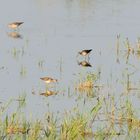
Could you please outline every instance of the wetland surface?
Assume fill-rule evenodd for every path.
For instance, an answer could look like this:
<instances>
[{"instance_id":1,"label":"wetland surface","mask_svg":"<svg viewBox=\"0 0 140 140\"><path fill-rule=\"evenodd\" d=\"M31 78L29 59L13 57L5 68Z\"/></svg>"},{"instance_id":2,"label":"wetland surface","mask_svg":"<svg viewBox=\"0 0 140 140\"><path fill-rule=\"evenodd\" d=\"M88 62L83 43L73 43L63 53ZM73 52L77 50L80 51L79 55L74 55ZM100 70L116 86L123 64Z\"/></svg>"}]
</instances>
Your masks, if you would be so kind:
<instances>
[{"instance_id":1,"label":"wetland surface","mask_svg":"<svg viewBox=\"0 0 140 140\"><path fill-rule=\"evenodd\" d=\"M82 136L75 137L69 137L73 134L65 135L71 127L64 129L59 126L62 135L60 139L90 139L95 138L106 139L110 138L127 139L127 135L130 134L130 139L138 139L137 133L139 132L140 116L139 108L140 100L140 23L140 16L139 12L140 0L120 0L116 1L112 0L105 1L101 0L26 0L23 1L15 0L11 2L4 0L0 6L0 49L0 98L2 113L1 119L3 124L7 117L5 116L13 116L14 112L20 118L20 112L28 120L43 120L46 115L50 114L56 117L58 122L63 122L65 116L72 116L78 113L78 117L82 114L88 114L89 127L91 131L86 133L84 128L80 128L80 132L83 130ZM8 24L17 21L21 21L25 22L19 28L15 30L8 28ZM46 76L55 78L59 81L51 84L47 84L39 78ZM85 49L92 49L88 58L76 54ZM56 136L45 133L51 139L57 139ZM76 118L74 123L70 122L71 125L78 124L77 120L81 120ZM10 134L20 130L14 130L6 133ZM37 138L45 138L40 134ZM84 121L83 115L80 123ZM39 129L41 126L35 123ZM62 123L65 128L67 125ZM1 135L5 135L4 131ZM34 129L31 132L36 128L34 125Z\"/></svg>"}]
</instances>

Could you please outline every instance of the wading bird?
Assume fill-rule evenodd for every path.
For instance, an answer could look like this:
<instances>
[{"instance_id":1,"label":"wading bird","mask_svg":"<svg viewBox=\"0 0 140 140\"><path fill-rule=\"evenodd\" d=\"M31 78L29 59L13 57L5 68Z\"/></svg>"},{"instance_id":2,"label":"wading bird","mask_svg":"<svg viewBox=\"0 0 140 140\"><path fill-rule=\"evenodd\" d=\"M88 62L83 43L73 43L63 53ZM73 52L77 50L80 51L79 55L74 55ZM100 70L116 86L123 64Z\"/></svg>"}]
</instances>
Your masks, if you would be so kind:
<instances>
[{"instance_id":1,"label":"wading bird","mask_svg":"<svg viewBox=\"0 0 140 140\"><path fill-rule=\"evenodd\" d=\"M57 79L54 79L50 77L43 77L39 79L43 80L45 83L49 84L50 83L54 83L58 81Z\"/></svg>"},{"instance_id":2,"label":"wading bird","mask_svg":"<svg viewBox=\"0 0 140 140\"><path fill-rule=\"evenodd\" d=\"M89 61L89 53L93 50L91 49L87 50L83 50L79 52L78 51L77 57L80 55L85 57L86 60L86 56L87 57Z\"/></svg>"},{"instance_id":3,"label":"wading bird","mask_svg":"<svg viewBox=\"0 0 140 140\"><path fill-rule=\"evenodd\" d=\"M84 56L90 55L88 54L93 50L91 49L89 50L82 50L81 52L77 52L81 55Z\"/></svg>"},{"instance_id":4,"label":"wading bird","mask_svg":"<svg viewBox=\"0 0 140 140\"><path fill-rule=\"evenodd\" d=\"M15 22L8 24L8 27L13 29L17 29L20 25L24 23L25 22Z\"/></svg>"}]
</instances>

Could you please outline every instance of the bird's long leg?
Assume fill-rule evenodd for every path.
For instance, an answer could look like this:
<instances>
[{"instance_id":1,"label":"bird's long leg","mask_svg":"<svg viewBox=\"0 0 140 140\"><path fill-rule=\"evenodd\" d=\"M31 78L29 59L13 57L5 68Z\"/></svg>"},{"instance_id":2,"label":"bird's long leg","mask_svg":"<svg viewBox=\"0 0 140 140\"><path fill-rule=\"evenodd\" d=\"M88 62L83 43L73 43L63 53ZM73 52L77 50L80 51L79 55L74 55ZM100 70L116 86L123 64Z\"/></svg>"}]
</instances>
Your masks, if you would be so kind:
<instances>
[{"instance_id":1,"label":"bird's long leg","mask_svg":"<svg viewBox=\"0 0 140 140\"><path fill-rule=\"evenodd\" d=\"M89 55L88 54L87 58L88 56L88 63L90 59Z\"/></svg>"},{"instance_id":2,"label":"bird's long leg","mask_svg":"<svg viewBox=\"0 0 140 140\"><path fill-rule=\"evenodd\" d=\"M17 29L16 28L13 29L15 33L16 31L17 33Z\"/></svg>"},{"instance_id":3,"label":"bird's long leg","mask_svg":"<svg viewBox=\"0 0 140 140\"><path fill-rule=\"evenodd\" d=\"M17 32L19 32L19 28L17 27L16 31L17 29Z\"/></svg>"},{"instance_id":4,"label":"bird's long leg","mask_svg":"<svg viewBox=\"0 0 140 140\"><path fill-rule=\"evenodd\" d=\"M85 55L85 60L86 62L86 58L87 58Z\"/></svg>"},{"instance_id":5,"label":"bird's long leg","mask_svg":"<svg viewBox=\"0 0 140 140\"><path fill-rule=\"evenodd\" d=\"M50 84L46 84L46 91L50 89L51 87L52 89L52 85Z\"/></svg>"},{"instance_id":6,"label":"bird's long leg","mask_svg":"<svg viewBox=\"0 0 140 140\"><path fill-rule=\"evenodd\" d=\"M49 89L48 84L46 84L46 91Z\"/></svg>"}]
</instances>

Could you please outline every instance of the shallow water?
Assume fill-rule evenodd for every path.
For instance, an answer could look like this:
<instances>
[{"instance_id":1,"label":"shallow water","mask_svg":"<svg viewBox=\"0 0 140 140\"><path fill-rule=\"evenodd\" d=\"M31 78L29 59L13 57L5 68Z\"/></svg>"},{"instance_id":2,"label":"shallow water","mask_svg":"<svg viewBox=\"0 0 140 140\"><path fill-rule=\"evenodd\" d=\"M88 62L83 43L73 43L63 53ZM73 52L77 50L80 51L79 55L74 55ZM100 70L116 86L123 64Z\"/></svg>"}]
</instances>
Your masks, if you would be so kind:
<instances>
[{"instance_id":1,"label":"shallow water","mask_svg":"<svg viewBox=\"0 0 140 140\"><path fill-rule=\"evenodd\" d=\"M127 80L127 74L136 71L131 78L131 81L134 86L139 87L140 82L138 78L140 74L139 70L140 66L139 60L136 56L131 54L128 60L124 45L123 43L127 37L132 44L136 44L137 39L140 35L140 22L139 7L140 1L122 0L117 1L111 0L105 2L102 0L80 0L76 1L72 0L63 0L59 1L55 0L26 0L22 1L14 0L11 2L4 0L0 6L0 40L1 44L0 59L0 101L4 102L12 98L18 98L19 95L23 94L27 94L27 106L25 110L26 114L32 114L36 117L41 117L49 110L53 112L64 112L64 110L70 110L78 105L81 109L86 109L94 105L94 101L96 101L96 97L109 93L116 96L116 103L119 99L120 94L128 93L125 88ZM100 79L96 82L104 88L99 93L95 93L95 98L88 99L87 105L83 106L83 98L78 99L78 94L75 95L74 86L74 82L78 80L78 73L82 73L83 75L87 72L97 73L99 69L101 73ZM47 97L38 96L40 92L44 92L46 88L45 83L39 77L50 76L58 79L58 84L54 85L54 90L59 91L59 95ZM90 62L93 67L85 68L77 65L77 52L83 49L94 49L90 55ZM8 34L14 31L7 28L7 24L15 21L23 21L24 23L17 32L21 35L21 38L11 38ZM131 99L136 108L139 103L139 90L131 90L127 97ZM121 50L118 57L116 53L117 35L120 34ZM14 110L17 103L7 111L9 113ZM84 60L85 59L79 56L78 61ZM70 89L70 96L67 95L69 90ZM32 94L33 91L35 95ZM117 61L118 58L119 64Z\"/></svg>"}]
</instances>

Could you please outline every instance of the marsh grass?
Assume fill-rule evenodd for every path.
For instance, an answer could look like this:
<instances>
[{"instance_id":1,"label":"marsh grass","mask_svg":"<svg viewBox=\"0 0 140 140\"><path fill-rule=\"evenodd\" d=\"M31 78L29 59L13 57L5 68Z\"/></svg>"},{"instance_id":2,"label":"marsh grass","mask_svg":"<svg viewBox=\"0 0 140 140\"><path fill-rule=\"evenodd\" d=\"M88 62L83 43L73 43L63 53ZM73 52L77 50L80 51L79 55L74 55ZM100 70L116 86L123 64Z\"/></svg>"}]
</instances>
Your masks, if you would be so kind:
<instances>
[{"instance_id":1,"label":"marsh grass","mask_svg":"<svg viewBox=\"0 0 140 140\"><path fill-rule=\"evenodd\" d=\"M25 77L27 74L27 68L26 67L22 65L20 71L20 75L21 77Z\"/></svg>"},{"instance_id":2,"label":"marsh grass","mask_svg":"<svg viewBox=\"0 0 140 140\"><path fill-rule=\"evenodd\" d=\"M127 138L136 139L140 137L139 132L140 134L140 120L137 116L137 111L133 107L132 103L128 99L123 102L120 101L118 105L116 105L115 98L111 96L107 98L103 97L97 99L94 106L90 110L85 113L84 112L80 112L78 108L76 107L75 111L68 112L66 115L59 117L55 116L52 112L47 112L43 119L26 119L25 114L22 110L25 106L26 98L26 95L19 96L18 100L23 102L22 103L15 112L10 115L7 115L2 119L5 114L6 110L10 107L15 100L10 100L7 104L3 105L3 110L0 116L1 117L0 122L0 139L14 140L12 139L18 140L23 139L30 140L39 140L37 139L46 140L85 140L98 139L96 140L109 139L116 139ZM103 125L97 125L97 123L101 123Z\"/></svg>"},{"instance_id":3,"label":"marsh grass","mask_svg":"<svg viewBox=\"0 0 140 140\"><path fill-rule=\"evenodd\" d=\"M12 54L13 58L18 60L20 58L25 55L25 47L18 48L14 47L12 48L10 53Z\"/></svg>"},{"instance_id":4,"label":"marsh grass","mask_svg":"<svg viewBox=\"0 0 140 140\"><path fill-rule=\"evenodd\" d=\"M140 39L139 37L135 43L130 42L130 41L127 37L123 42L122 44L121 39L121 37L119 37L121 36L117 37L117 41L116 46L117 50L116 48L117 55L121 54L119 53L123 51L126 52L127 60L129 58L130 54L136 55L138 59L140 56L139 57L140 51Z\"/></svg>"},{"instance_id":5,"label":"marsh grass","mask_svg":"<svg viewBox=\"0 0 140 140\"><path fill-rule=\"evenodd\" d=\"M88 120L85 115L81 114L76 114L76 116L74 117L68 117L64 119L61 125L60 134L61 140L73 140L71 139L83 140L85 139L85 135L92 132L90 127L89 129L88 126Z\"/></svg>"},{"instance_id":6,"label":"marsh grass","mask_svg":"<svg viewBox=\"0 0 140 140\"><path fill-rule=\"evenodd\" d=\"M75 86L75 90L82 94L86 94L88 98L89 97L94 97L94 92L95 88L97 85L96 86L96 82L98 79L98 75L92 73L88 73L85 75L80 74L80 76L78 82L76 82Z\"/></svg>"},{"instance_id":7,"label":"marsh grass","mask_svg":"<svg viewBox=\"0 0 140 140\"><path fill-rule=\"evenodd\" d=\"M39 69L43 70L45 62L45 60L43 59L39 59L37 64L38 64Z\"/></svg>"}]
</instances>

